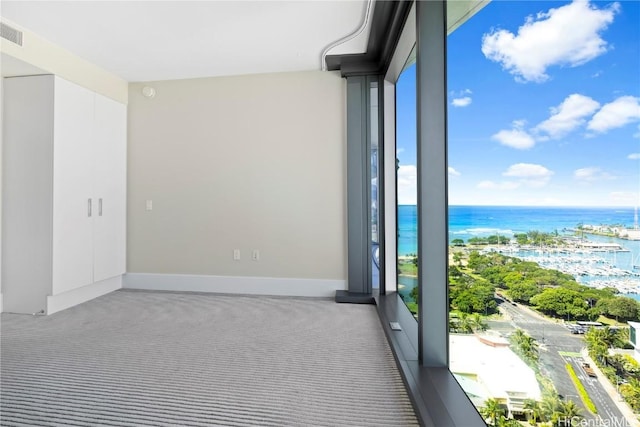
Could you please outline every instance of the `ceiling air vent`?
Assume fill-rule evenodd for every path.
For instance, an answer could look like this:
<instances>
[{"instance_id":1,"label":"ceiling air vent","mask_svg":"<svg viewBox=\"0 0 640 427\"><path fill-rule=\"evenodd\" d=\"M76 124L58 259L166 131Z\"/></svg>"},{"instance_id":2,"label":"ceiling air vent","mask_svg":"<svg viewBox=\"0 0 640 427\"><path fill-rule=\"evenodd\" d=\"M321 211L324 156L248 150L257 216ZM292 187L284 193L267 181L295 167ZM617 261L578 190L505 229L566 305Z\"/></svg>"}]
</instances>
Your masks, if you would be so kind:
<instances>
[{"instance_id":1,"label":"ceiling air vent","mask_svg":"<svg viewBox=\"0 0 640 427\"><path fill-rule=\"evenodd\" d=\"M11 27L4 23L0 22L0 37L19 45L22 46L22 39L23 33L20 31Z\"/></svg>"}]
</instances>

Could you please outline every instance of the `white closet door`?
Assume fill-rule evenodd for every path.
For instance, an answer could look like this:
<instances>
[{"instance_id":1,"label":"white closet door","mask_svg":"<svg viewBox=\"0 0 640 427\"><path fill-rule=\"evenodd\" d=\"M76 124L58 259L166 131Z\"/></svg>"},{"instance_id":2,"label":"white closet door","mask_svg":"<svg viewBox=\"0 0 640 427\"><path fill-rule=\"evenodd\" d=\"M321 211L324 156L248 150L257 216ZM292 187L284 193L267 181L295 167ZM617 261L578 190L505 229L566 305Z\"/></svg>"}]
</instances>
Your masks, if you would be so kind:
<instances>
[{"instance_id":1,"label":"white closet door","mask_svg":"<svg viewBox=\"0 0 640 427\"><path fill-rule=\"evenodd\" d=\"M95 147L94 151L95 159L95 185L94 192L96 199L96 215L94 221L94 280L98 281L123 274L126 268L126 123L127 117L126 106L103 96L96 94L95 107Z\"/></svg>"},{"instance_id":2,"label":"white closet door","mask_svg":"<svg viewBox=\"0 0 640 427\"><path fill-rule=\"evenodd\" d=\"M93 143L94 95L91 91L56 77L54 88L54 137L53 184L53 295L89 284L93 281L93 217L96 211L96 202L93 198Z\"/></svg>"}]
</instances>

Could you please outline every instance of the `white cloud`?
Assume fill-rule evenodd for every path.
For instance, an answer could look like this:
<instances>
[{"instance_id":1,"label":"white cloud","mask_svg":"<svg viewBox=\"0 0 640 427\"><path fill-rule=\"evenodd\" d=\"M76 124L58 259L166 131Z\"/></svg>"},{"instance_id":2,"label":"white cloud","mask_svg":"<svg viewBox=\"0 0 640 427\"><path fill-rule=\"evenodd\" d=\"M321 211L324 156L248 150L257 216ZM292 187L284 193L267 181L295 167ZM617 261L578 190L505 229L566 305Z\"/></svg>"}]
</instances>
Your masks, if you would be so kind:
<instances>
[{"instance_id":1,"label":"white cloud","mask_svg":"<svg viewBox=\"0 0 640 427\"><path fill-rule=\"evenodd\" d=\"M481 189L496 190L514 190L520 187L519 183L511 181L505 181L498 183L489 180L485 180L477 183L477 188Z\"/></svg>"},{"instance_id":2,"label":"white cloud","mask_svg":"<svg viewBox=\"0 0 640 427\"><path fill-rule=\"evenodd\" d=\"M551 178L554 172L541 165L524 163L519 163L510 166L502 175L513 179L497 182L490 180L483 180L476 185L477 188L485 190L514 190L524 186L526 187L537 188L545 186Z\"/></svg>"},{"instance_id":3,"label":"white cloud","mask_svg":"<svg viewBox=\"0 0 640 427\"><path fill-rule=\"evenodd\" d=\"M522 184L531 187L541 187L546 185L549 181L554 173L554 172L541 165L525 163L519 163L510 166L502 175L507 177L518 178Z\"/></svg>"},{"instance_id":4,"label":"white cloud","mask_svg":"<svg viewBox=\"0 0 640 427\"><path fill-rule=\"evenodd\" d=\"M547 68L556 65L578 66L595 58L607 51L607 42L600 35L614 19L614 15L621 8L617 2L607 8L598 9L587 1L576 0L570 4L539 13L536 17L528 17L523 25L518 28L517 35L507 30L493 30L482 38L482 52L488 59L500 63L504 69L516 76L516 80L540 82L548 80Z\"/></svg>"},{"instance_id":5,"label":"white cloud","mask_svg":"<svg viewBox=\"0 0 640 427\"><path fill-rule=\"evenodd\" d=\"M608 173L603 171L597 167L588 167L584 168L581 168L574 171L574 178L581 181L592 182L606 180L615 179L615 177Z\"/></svg>"},{"instance_id":6,"label":"white cloud","mask_svg":"<svg viewBox=\"0 0 640 427\"><path fill-rule=\"evenodd\" d=\"M636 160L640 159L640 153L632 153L628 155L627 158L631 160Z\"/></svg>"},{"instance_id":7,"label":"white cloud","mask_svg":"<svg viewBox=\"0 0 640 427\"><path fill-rule=\"evenodd\" d=\"M550 176L554 173L542 165L534 164L523 163L519 163L510 166L503 174L505 176L525 178L536 177L545 177Z\"/></svg>"},{"instance_id":8,"label":"white cloud","mask_svg":"<svg viewBox=\"0 0 640 427\"><path fill-rule=\"evenodd\" d=\"M600 104L591 98L580 94L570 94L559 106L550 108L551 117L537 125L535 129L546 133L553 138L560 138L586 122L585 117L591 115L599 108Z\"/></svg>"},{"instance_id":9,"label":"white cloud","mask_svg":"<svg viewBox=\"0 0 640 427\"><path fill-rule=\"evenodd\" d=\"M449 176L459 176L461 175L460 172L459 172L452 167L450 165L448 168L448 172Z\"/></svg>"},{"instance_id":10,"label":"white cloud","mask_svg":"<svg viewBox=\"0 0 640 427\"><path fill-rule=\"evenodd\" d=\"M492 136L491 138L499 142L503 145L518 149L525 150L531 148L535 145L535 139L523 129L525 121L521 120L517 120L512 123L513 127L511 130L502 130Z\"/></svg>"},{"instance_id":11,"label":"white cloud","mask_svg":"<svg viewBox=\"0 0 640 427\"><path fill-rule=\"evenodd\" d=\"M621 96L612 102L604 105L592 118L588 124L587 129L597 132L602 133L614 128L618 128L635 121L640 120L640 99L632 96Z\"/></svg>"},{"instance_id":12,"label":"white cloud","mask_svg":"<svg viewBox=\"0 0 640 427\"><path fill-rule=\"evenodd\" d=\"M467 96L467 97L458 98L454 98L452 101L452 105L456 107L465 107L471 104L472 100L472 98Z\"/></svg>"},{"instance_id":13,"label":"white cloud","mask_svg":"<svg viewBox=\"0 0 640 427\"><path fill-rule=\"evenodd\" d=\"M397 172L397 176L398 204L405 205L413 205L417 204L417 167L414 165L401 165Z\"/></svg>"}]
</instances>

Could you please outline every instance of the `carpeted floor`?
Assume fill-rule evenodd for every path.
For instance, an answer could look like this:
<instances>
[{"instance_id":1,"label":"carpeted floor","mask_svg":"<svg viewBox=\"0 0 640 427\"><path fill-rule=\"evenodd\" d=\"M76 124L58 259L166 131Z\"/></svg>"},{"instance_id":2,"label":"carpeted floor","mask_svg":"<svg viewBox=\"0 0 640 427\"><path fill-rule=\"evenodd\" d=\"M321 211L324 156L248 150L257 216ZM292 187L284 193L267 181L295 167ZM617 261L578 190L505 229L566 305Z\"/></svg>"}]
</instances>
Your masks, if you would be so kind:
<instances>
[{"instance_id":1,"label":"carpeted floor","mask_svg":"<svg viewBox=\"0 0 640 427\"><path fill-rule=\"evenodd\" d=\"M417 426L415 415L380 325L374 306L337 304L330 300L227 296L204 294L119 291L48 317L2 314L0 349L0 425L7 426L217 426Z\"/></svg>"}]
</instances>

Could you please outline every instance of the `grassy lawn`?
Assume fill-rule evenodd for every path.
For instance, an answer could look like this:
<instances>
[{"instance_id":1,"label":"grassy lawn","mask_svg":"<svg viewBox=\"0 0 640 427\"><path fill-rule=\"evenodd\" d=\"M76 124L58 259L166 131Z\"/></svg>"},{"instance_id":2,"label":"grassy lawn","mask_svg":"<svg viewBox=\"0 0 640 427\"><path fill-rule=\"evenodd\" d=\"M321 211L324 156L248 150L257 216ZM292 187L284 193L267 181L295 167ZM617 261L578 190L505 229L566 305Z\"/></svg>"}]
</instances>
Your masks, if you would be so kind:
<instances>
[{"instance_id":1,"label":"grassy lawn","mask_svg":"<svg viewBox=\"0 0 640 427\"><path fill-rule=\"evenodd\" d=\"M400 260L398 264L399 272L399 274L409 276L417 276L417 266L410 261L404 261Z\"/></svg>"},{"instance_id":2,"label":"grassy lawn","mask_svg":"<svg viewBox=\"0 0 640 427\"><path fill-rule=\"evenodd\" d=\"M627 326L627 324L622 322L617 322L615 319L600 315L597 321L609 326Z\"/></svg>"}]
</instances>

